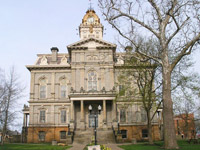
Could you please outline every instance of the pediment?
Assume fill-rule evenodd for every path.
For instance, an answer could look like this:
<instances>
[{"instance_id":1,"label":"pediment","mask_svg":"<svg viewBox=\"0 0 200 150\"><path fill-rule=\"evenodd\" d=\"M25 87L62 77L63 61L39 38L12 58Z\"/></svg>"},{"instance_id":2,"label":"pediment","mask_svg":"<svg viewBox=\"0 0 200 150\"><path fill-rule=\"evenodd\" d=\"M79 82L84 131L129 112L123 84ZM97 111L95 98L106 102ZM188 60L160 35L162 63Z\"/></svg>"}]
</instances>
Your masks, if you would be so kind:
<instances>
[{"instance_id":1,"label":"pediment","mask_svg":"<svg viewBox=\"0 0 200 150\"><path fill-rule=\"evenodd\" d=\"M97 48L95 49L102 48L107 48L116 49L116 45L106 41L94 38L87 38L72 44L68 46L67 45L68 50L77 49L84 49Z\"/></svg>"}]
</instances>

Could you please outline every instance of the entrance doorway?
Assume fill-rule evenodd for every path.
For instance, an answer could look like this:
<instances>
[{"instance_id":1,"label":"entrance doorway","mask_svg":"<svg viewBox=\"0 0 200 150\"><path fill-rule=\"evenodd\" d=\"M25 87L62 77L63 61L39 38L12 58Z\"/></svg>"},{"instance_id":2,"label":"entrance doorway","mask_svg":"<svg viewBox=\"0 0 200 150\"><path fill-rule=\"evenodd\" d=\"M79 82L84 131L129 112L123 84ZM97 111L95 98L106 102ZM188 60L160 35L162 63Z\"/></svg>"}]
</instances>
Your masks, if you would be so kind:
<instances>
[{"instance_id":1,"label":"entrance doorway","mask_svg":"<svg viewBox=\"0 0 200 150\"><path fill-rule=\"evenodd\" d=\"M95 127L95 120L96 122L96 127L98 127L98 115L96 115L96 121L95 118L95 114L89 114L89 127Z\"/></svg>"}]
</instances>

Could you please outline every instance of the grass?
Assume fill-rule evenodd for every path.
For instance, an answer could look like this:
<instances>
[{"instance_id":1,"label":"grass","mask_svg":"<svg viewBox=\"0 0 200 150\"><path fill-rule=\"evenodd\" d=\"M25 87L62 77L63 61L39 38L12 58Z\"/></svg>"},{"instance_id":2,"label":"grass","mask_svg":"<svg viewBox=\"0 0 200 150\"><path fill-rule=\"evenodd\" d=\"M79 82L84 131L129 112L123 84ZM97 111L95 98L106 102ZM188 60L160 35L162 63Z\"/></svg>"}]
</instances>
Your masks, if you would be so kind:
<instances>
[{"instance_id":1,"label":"grass","mask_svg":"<svg viewBox=\"0 0 200 150\"><path fill-rule=\"evenodd\" d=\"M149 145L148 143L139 143L135 145L125 145L119 146L125 150L164 150L163 146L163 142L157 142L153 145ZM200 144L190 144L186 141L178 141L178 144L180 148L179 150L200 150Z\"/></svg>"},{"instance_id":2,"label":"grass","mask_svg":"<svg viewBox=\"0 0 200 150\"><path fill-rule=\"evenodd\" d=\"M53 146L49 144L3 144L5 145L0 145L0 150L65 150L71 147L69 146Z\"/></svg>"}]
</instances>

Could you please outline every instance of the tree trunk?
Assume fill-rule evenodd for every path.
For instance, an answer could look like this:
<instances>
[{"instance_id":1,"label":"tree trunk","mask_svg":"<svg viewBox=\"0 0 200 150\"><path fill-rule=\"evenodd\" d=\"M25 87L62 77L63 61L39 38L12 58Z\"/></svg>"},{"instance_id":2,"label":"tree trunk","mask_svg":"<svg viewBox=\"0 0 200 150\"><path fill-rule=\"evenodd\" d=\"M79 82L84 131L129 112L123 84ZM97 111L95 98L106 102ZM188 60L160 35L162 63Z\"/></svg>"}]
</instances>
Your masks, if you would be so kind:
<instances>
[{"instance_id":1,"label":"tree trunk","mask_svg":"<svg viewBox=\"0 0 200 150\"><path fill-rule=\"evenodd\" d=\"M148 136L149 144L155 144L153 143L152 132L152 128L151 119L150 112L147 112L147 116L148 122L147 127L148 125Z\"/></svg>"},{"instance_id":2,"label":"tree trunk","mask_svg":"<svg viewBox=\"0 0 200 150\"><path fill-rule=\"evenodd\" d=\"M165 149L179 149L176 138L174 122L173 117L173 105L171 97L171 75L170 66L166 60L165 58L165 61L163 65L163 112L164 130L164 145Z\"/></svg>"}]
</instances>

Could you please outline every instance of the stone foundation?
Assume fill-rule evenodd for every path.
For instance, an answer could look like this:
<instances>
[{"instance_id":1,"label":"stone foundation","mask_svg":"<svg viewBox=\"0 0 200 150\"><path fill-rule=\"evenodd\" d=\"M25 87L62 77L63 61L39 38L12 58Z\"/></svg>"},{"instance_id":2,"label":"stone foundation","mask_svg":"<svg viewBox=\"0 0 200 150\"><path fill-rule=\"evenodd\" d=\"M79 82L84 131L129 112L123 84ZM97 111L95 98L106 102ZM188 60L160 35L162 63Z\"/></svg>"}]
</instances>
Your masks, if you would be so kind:
<instances>
[{"instance_id":1,"label":"stone foundation","mask_svg":"<svg viewBox=\"0 0 200 150\"><path fill-rule=\"evenodd\" d=\"M142 135L142 131L143 129L147 129L147 126L133 126L129 125L131 126L126 125L126 126L121 125L120 128L120 130L127 130L127 138L121 138L120 137L119 142L132 142L133 139L136 139L136 141L146 141L149 139L147 138L143 138ZM160 132L159 127L158 125L153 125L152 128L152 136L154 141L161 140L160 136Z\"/></svg>"},{"instance_id":2,"label":"stone foundation","mask_svg":"<svg viewBox=\"0 0 200 150\"><path fill-rule=\"evenodd\" d=\"M27 137L28 141L26 142L31 143L50 143L54 140L55 140L60 143L66 143L67 141L67 139L60 139L60 131L66 131L66 135L68 132L68 127L28 127L28 139ZM39 138L39 131L44 131L46 133L45 138L45 140L44 141L40 141ZM67 134L66 137L67 138L68 138Z\"/></svg>"}]
</instances>

